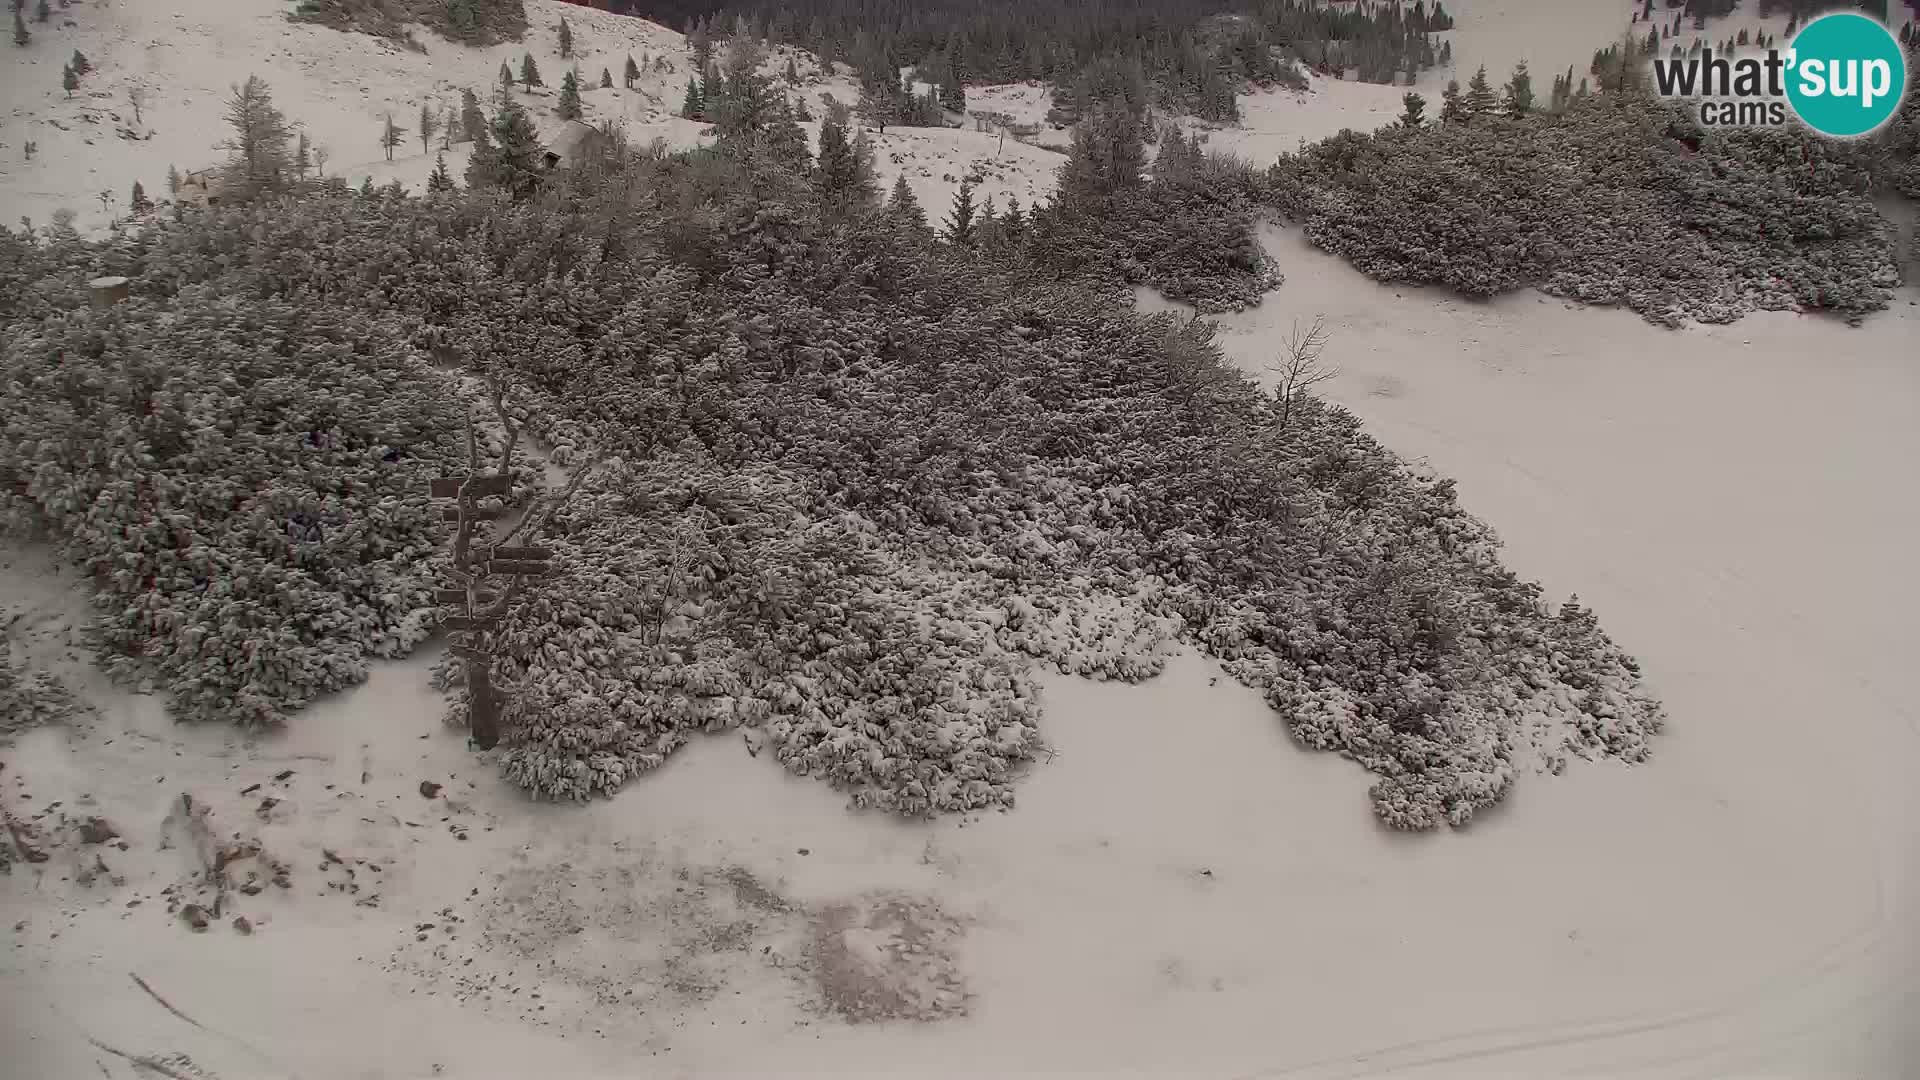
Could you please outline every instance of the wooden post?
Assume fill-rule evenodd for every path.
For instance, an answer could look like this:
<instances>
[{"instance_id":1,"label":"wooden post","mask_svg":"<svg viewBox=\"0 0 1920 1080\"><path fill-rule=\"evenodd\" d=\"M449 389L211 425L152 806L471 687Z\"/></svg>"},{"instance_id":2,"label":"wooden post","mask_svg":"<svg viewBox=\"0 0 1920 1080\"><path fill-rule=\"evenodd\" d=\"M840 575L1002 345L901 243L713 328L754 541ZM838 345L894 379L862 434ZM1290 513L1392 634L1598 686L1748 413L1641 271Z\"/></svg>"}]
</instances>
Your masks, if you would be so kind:
<instances>
[{"instance_id":1,"label":"wooden post","mask_svg":"<svg viewBox=\"0 0 1920 1080\"><path fill-rule=\"evenodd\" d=\"M483 750L493 749L498 743L499 702L490 681L490 658L470 658L466 662L466 675L470 693L469 721L471 734L476 745Z\"/></svg>"},{"instance_id":2,"label":"wooden post","mask_svg":"<svg viewBox=\"0 0 1920 1080\"><path fill-rule=\"evenodd\" d=\"M123 276L105 276L90 280L89 285L91 292L91 306L95 308L107 308L129 299L130 285L129 279Z\"/></svg>"},{"instance_id":3,"label":"wooden post","mask_svg":"<svg viewBox=\"0 0 1920 1080\"><path fill-rule=\"evenodd\" d=\"M511 479L502 473L490 476L443 477L430 480L430 497L456 500L455 506L444 511L445 520L456 522L455 568L475 578L470 588L436 590L436 600L457 608L459 613L442 620L444 628L463 637L450 651L463 661L469 696L469 727L474 746L483 750L495 748L499 740L500 696L491 681L492 642L482 643L495 627L524 580L547 576L552 550L534 546L499 546L476 550L470 547L473 527L479 521L504 517L502 510L483 511L475 504L479 498L510 493ZM515 579L503 593L483 591L479 579L491 576L506 576Z\"/></svg>"}]
</instances>

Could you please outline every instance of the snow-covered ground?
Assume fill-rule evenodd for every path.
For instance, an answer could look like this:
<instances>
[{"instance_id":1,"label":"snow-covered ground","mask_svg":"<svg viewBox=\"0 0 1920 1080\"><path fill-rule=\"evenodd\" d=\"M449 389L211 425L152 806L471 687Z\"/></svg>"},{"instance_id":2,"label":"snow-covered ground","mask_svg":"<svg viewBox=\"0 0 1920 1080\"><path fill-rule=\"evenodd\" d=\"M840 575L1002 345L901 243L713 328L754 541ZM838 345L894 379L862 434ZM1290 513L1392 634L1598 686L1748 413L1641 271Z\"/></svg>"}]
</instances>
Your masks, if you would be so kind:
<instances>
[{"instance_id":1,"label":"snow-covered ground","mask_svg":"<svg viewBox=\"0 0 1920 1080\"><path fill-rule=\"evenodd\" d=\"M1900 1077L1920 1063L1920 918L1920 711L1906 695L1920 587L1909 558L1920 530L1909 474L1920 453L1920 292L1855 328L1779 312L1678 332L1525 292L1486 303L1373 283L1284 230L1265 236L1288 279L1258 310L1225 320L1234 356L1255 371L1293 321L1326 315L1341 376L1323 387L1401 454L1430 461L1507 540L1507 563L1560 598L1575 590L1645 667L1671 718L1648 766L1582 765L1518 792L1461 834L1394 835L1365 812L1366 773L1333 757L1299 751L1262 701L1192 654L1140 687L1050 678L1043 729L1054 752L1025 779L1014 811L926 824L851 813L825 785L792 777L731 735L700 740L614 799L580 807L530 804L444 728L426 674L438 645L307 711L279 737L170 725L156 700L104 687L74 639L81 593L30 548L0 555L0 621L22 649L90 689L99 717L26 735L0 755L0 808L36 829L45 859L0 876L0 1040L8 1075L133 1077L133 1066L88 1040L137 1056L179 1054L216 1077L961 1076L1084 1073L1226 1078ZM226 85L257 72L334 158L327 171L417 182L432 165L416 141L390 166L375 143L383 111L410 127L422 95L486 87L522 44L469 54L429 39L430 61L355 35L289 24L256 0L189 0L167 8L77 4L1 72L0 199L37 219L111 188L214 160ZM562 70L548 38L564 10L593 75L647 49L679 65L645 93L589 90L588 107L684 143L699 127L670 117L687 67L680 36L636 21L535 0L533 45L549 84ZM1314 94L1264 94L1210 144L1261 154L1397 113L1400 89L1317 81ZM933 214L968 163L996 150L986 133L893 129L878 143L884 180L903 168ZM207 811L208 836L258 843L215 921L195 934L168 905L195 902L192 815L174 809L182 792ZM1508 12L1585 65L1587 4ZM120 141L108 121L136 76L153 88L152 141ZM1007 192L1043 191L1058 155L1007 141ZM87 87L119 98L62 100L57 68L78 44L100 69ZM1459 0L1461 61L1502 69L1497 38L1463 46L1483 0ZM97 815L122 835L89 845L71 824Z\"/></svg>"},{"instance_id":2,"label":"snow-covered ground","mask_svg":"<svg viewBox=\"0 0 1920 1080\"><path fill-rule=\"evenodd\" d=\"M1643 5L1626 0L1600 0L1543 3L1526 0L1452 0L1445 5L1456 21L1455 29L1435 36L1452 44L1453 72L1439 67L1422 75L1419 90L1435 98L1450 77L1465 85L1478 67L1484 65L1493 84L1502 85L1520 61L1527 62L1536 91L1543 99L1555 75L1573 67L1576 81L1586 75L1593 53L1632 29L1644 38L1647 28L1629 22ZM1658 3L1655 17L1670 20L1676 12Z\"/></svg>"},{"instance_id":3,"label":"snow-covered ground","mask_svg":"<svg viewBox=\"0 0 1920 1080\"><path fill-rule=\"evenodd\" d=\"M23 1076L85 1075L98 1058L87 1037L135 1054L182 1052L217 1076L797 1075L983 1075L1073 1071L1220 1077L1897 1076L1914 1061L1920 801L1908 779L1920 723L1905 693L1920 583L1907 564L1920 510L1897 495L1920 448L1915 292L1859 329L1784 313L1676 332L1527 293L1483 304L1374 284L1288 233L1272 233L1289 282L1255 312L1229 320L1234 355L1255 366L1292 320L1326 314L1343 374L1327 388L1391 445L1459 479L1465 504L1503 529L1511 564L1559 596L1576 589L1645 665L1672 718L1651 766L1582 766L1521 792L1460 835L1391 835L1362 811L1365 774L1338 759L1298 751L1265 705L1194 655L1140 687L1051 679L1044 728L1056 755L1034 769L1013 812L923 825L848 813L832 791L748 755L736 736L704 739L615 799L584 807L530 806L441 728L422 659L378 669L369 685L313 708L280 739L168 726L151 698L118 698L89 732L40 731L9 752L0 790L16 819L102 814L128 839L128 851L69 843L0 884L0 923L17 926L0 989L1 1034ZM242 897L203 935L168 916L161 888L184 880L191 861L158 847L169 802L184 792L291 868L290 887ZM8 571L8 603L70 620L74 596L24 555ZM831 1008L849 1000L932 1020L847 1024ZM76 882L97 852L126 884ZM209 1030L175 1019L129 977L130 971Z\"/></svg>"}]
</instances>

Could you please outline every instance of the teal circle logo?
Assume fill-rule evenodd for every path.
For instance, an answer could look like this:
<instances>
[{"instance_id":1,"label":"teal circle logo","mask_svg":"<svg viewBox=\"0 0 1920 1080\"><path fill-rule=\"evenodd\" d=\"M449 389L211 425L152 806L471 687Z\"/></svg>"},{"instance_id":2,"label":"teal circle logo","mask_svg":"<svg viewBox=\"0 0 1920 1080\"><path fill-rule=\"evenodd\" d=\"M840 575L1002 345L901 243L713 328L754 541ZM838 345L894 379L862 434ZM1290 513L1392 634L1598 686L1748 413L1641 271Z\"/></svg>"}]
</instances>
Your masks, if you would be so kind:
<instances>
[{"instance_id":1,"label":"teal circle logo","mask_svg":"<svg viewBox=\"0 0 1920 1080\"><path fill-rule=\"evenodd\" d=\"M1860 14L1832 13L1812 20L1790 41L1786 90L1790 104L1801 120L1819 134L1848 138L1872 133L1894 115L1907 88L1908 73L1904 52L1896 37L1880 22Z\"/></svg>"}]
</instances>

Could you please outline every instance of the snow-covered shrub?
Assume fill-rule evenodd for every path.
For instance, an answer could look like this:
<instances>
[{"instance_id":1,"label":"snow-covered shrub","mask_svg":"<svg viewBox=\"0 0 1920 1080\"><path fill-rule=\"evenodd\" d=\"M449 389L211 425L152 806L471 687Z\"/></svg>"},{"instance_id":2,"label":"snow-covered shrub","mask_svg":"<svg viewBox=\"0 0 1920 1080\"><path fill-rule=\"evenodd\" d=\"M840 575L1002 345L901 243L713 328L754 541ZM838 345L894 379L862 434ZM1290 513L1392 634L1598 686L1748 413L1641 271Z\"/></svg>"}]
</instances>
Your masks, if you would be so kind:
<instances>
[{"instance_id":1,"label":"snow-covered shrub","mask_svg":"<svg viewBox=\"0 0 1920 1080\"><path fill-rule=\"evenodd\" d=\"M1042 270L1059 277L1130 285L1145 284L1206 314L1240 310L1257 305L1265 293L1279 286L1284 278L1253 234L1256 216L1267 197L1264 178L1236 158L1204 153L1196 139L1172 133L1163 138L1151 180L1135 187L1121 186L1092 196L1068 194L1035 209L1023 254Z\"/></svg>"},{"instance_id":2,"label":"snow-covered shrub","mask_svg":"<svg viewBox=\"0 0 1920 1080\"><path fill-rule=\"evenodd\" d=\"M271 654L301 680L287 700L348 677L360 636L404 644L435 560L381 562L431 540L418 473L366 460L404 421L444 455L457 426L402 342L509 375L517 414L542 442L609 459L531 541L553 548L553 575L534 583L497 632L506 775L536 793L565 799L610 791L662 761L694 731L747 727L787 768L845 787L857 802L914 814L1006 804L1042 730L1031 663L1112 679L1152 677L1176 639L1194 642L1267 697L1302 744L1346 754L1376 774L1375 808L1400 828L1458 824L1508 791L1529 755L1641 756L1661 717L1628 660L1580 608L1553 616L1531 586L1500 567L1492 533L1460 509L1449 482L1402 464L1339 409L1304 400L1282 425L1270 399L1223 360L1211 324L1148 318L1015 252L956 255L839 205L826 209L781 159L725 143L712 149L641 156L619 173L556 175L540 198L513 205L479 194L423 201L330 196L189 214L90 251L136 278L136 301L108 314L61 310L16 324L7 358L14 424L0 480L29 481L37 514L58 514L108 589L121 645L204 636L253 611L283 634L325 612L325 630ZM229 488L174 477L183 454L227 450L198 469L298 509L332 491L280 435L315 430L313 382L354 388L326 417L381 523L358 562L292 569ZM178 566L208 547L278 593L209 609ZM105 440L93 451L43 432L44 418L79 423L55 358L72 353ZM232 539L178 553L125 520L147 490L174 501L170 527ZM74 489L109 512L101 525L60 499ZM129 491L108 480L126 461L154 479ZM197 668L178 680L190 701L213 687ZM167 407L148 418L129 380ZM230 338L243 330L266 347L241 351Z\"/></svg>"},{"instance_id":3,"label":"snow-covered shrub","mask_svg":"<svg viewBox=\"0 0 1920 1080\"><path fill-rule=\"evenodd\" d=\"M376 325L338 308L224 294L192 285L163 305L133 301L103 313L78 306L11 329L0 362L0 505L9 525L48 528L67 560L88 572L98 589L92 636L117 671L157 671L179 714L265 724L323 692L358 681L367 657L401 655L431 633L429 560L439 528L426 497L424 479L455 461L451 400L434 376Z\"/></svg>"},{"instance_id":4,"label":"snow-covered shrub","mask_svg":"<svg viewBox=\"0 0 1920 1080\"><path fill-rule=\"evenodd\" d=\"M1869 174L1858 153L1797 129L1699 128L1682 110L1629 94L1608 94L1573 103L1564 113L1338 134L1281 159L1271 172L1273 194L1282 211L1304 223L1307 239L1381 280L1440 284L1471 295L1491 295L1526 287L1591 304L1626 305L1655 323L1730 322L1752 309L1828 309L1853 317L1884 307L1897 278L1890 230L1866 196Z\"/></svg>"},{"instance_id":5,"label":"snow-covered shrub","mask_svg":"<svg viewBox=\"0 0 1920 1080\"><path fill-rule=\"evenodd\" d=\"M609 469L555 521L556 562L565 568L513 613L499 640L506 682L521 686L503 718L513 734L505 760L509 777L544 795L575 798L612 788L660 762L690 731L763 726L779 759L799 774L821 776L853 792L857 801L909 813L971 808L1010 801L1009 771L1034 741L1032 692L1025 667L993 648L994 599L954 575L911 564L850 515L806 515L791 486L761 469L725 470L696 453Z\"/></svg>"}]
</instances>

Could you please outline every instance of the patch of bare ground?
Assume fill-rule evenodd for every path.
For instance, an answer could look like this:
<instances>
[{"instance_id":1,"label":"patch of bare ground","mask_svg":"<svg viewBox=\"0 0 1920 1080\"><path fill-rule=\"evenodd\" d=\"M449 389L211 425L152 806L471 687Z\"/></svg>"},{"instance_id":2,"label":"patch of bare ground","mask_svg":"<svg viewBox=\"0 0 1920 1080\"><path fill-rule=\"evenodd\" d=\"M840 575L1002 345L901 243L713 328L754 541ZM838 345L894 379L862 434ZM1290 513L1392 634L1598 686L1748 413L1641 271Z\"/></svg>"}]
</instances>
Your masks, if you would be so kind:
<instances>
[{"instance_id":1,"label":"patch of bare ground","mask_svg":"<svg viewBox=\"0 0 1920 1080\"><path fill-rule=\"evenodd\" d=\"M832 1016L850 1022L936 1020L964 1014L969 997L952 952L963 926L924 897L876 892L810 906L741 865L693 866L654 846L583 849L523 860L468 896L467 903L421 923L393 956L394 965L453 992L457 999L511 1011L542 1025L598 1030L609 1021L609 1009L632 1009L658 1030L781 1008L799 1025Z\"/></svg>"},{"instance_id":2,"label":"patch of bare ground","mask_svg":"<svg viewBox=\"0 0 1920 1080\"><path fill-rule=\"evenodd\" d=\"M936 1020L965 1015L970 998L951 951L962 931L961 925L928 899L896 894L880 894L822 907L811 921L814 977L827 1006L849 1021Z\"/></svg>"}]
</instances>

